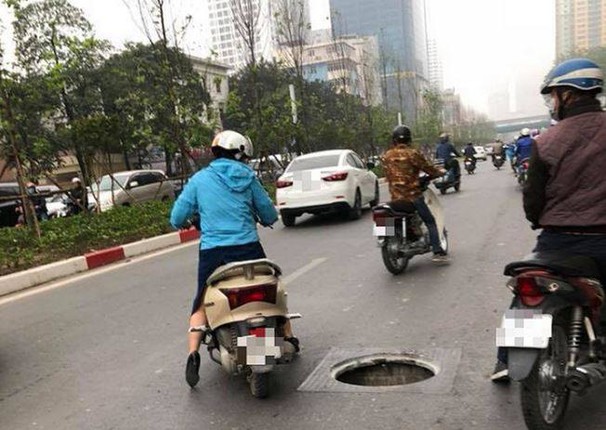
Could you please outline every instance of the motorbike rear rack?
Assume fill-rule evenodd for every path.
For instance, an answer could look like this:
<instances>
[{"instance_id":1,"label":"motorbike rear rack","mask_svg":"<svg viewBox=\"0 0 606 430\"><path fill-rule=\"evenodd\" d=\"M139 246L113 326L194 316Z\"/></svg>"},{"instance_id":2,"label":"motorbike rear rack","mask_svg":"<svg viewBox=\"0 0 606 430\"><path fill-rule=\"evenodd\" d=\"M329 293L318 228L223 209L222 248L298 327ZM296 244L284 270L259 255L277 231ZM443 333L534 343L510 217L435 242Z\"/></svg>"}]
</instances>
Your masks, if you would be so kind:
<instances>
[{"instance_id":1,"label":"motorbike rear rack","mask_svg":"<svg viewBox=\"0 0 606 430\"><path fill-rule=\"evenodd\" d=\"M258 259L231 263L224 265L215 270L210 276L207 281L208 286L232 277L239 276L244 276L248 280L254 279L255 275L267 275L279 277L282 273L280 267L272 261L268 259Z\"/></svg>"}]
</instances>

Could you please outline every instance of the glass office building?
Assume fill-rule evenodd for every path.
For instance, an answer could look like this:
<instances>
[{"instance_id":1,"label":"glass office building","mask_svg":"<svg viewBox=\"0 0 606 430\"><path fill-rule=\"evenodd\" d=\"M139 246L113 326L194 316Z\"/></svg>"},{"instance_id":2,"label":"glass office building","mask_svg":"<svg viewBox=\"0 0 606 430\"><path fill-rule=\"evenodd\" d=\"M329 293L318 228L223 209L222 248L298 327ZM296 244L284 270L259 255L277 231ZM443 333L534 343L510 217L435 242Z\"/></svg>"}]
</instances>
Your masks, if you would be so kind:
<instances>
[{"instance_id":1,"label":"glass office building","mask_svg":"<svg viewBox=\"0 0 606 430\"><path fill-rule=\"evenodd\" d=\"M407 121L414 121L421 88L428 85L428 65L425 0L330 0L332 28L335 36L348 35L376 35L379 41L381 61L379 73L383 79L385 101L389 108L398 109L404 112Z\"/></svg>"}]
</instances>

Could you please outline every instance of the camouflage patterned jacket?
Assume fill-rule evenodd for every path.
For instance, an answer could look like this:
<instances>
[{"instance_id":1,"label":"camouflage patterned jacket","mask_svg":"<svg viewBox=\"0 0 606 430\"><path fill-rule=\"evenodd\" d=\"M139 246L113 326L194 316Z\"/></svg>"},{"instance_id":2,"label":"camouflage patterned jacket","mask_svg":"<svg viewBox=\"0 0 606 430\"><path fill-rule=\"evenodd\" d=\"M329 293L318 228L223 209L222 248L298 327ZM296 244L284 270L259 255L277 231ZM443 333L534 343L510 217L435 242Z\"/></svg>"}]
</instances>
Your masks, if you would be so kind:
<instances>
[{"instance_id":1,"label":"camouflage patterned jacket","mask_svg":"<svg viewBox=\"0 0 606 430\"><path fill-rule=\"evenodd\" d=\"M389 186L392 201L398 200L413 201L422 196L422 192L419 182L419 176L420 172L424 172L433 177L438 177L443 175L442 171L431 164L418 150L404 144L399 144L390 148L384 155L382 159L384 170Z\"/></svg>"}]
</instances>

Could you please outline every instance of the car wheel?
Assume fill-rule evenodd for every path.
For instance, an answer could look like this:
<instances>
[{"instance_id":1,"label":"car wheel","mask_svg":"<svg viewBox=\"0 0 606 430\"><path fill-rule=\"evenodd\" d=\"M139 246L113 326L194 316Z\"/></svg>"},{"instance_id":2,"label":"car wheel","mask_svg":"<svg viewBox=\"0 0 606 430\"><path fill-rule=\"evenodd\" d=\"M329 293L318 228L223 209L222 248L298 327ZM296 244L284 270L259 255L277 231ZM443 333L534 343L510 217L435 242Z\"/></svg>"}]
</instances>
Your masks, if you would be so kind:
<instances>
[{"instance_id":1,"label":"car wheel","mask_svg":"<svg viewBox=\"0 0 606 430\"><path fill-rule=\"evenodd\" d=\"M361 194L359 189L357 189L354 203L353 207L349 210L349 219L352 220L356 220L360 218L362 214L362 209Z\"/></svg>"},{"instance_id":2,"label":"car wheel","mask_svg":"<svg viewBox=\"0 0 606 430\"><path fill-rule=\"evenodd\" d=\"M377 181L375 184L375 192L373 200L370 202L370 206L371 208L378 205L380 197L379 187L379 183Z\"/></svg>"},{"instance_id":3,"label":"car wheel","mask_svg":"<svg viewBox=\"0 0 606 430\"><path fill-rule=\"evenodd\" d=\"M296 216L291 214L287 214L281 213L281 217L283 225L286 227L293 227L295 224Z\"/></svg>"}]
</instances>

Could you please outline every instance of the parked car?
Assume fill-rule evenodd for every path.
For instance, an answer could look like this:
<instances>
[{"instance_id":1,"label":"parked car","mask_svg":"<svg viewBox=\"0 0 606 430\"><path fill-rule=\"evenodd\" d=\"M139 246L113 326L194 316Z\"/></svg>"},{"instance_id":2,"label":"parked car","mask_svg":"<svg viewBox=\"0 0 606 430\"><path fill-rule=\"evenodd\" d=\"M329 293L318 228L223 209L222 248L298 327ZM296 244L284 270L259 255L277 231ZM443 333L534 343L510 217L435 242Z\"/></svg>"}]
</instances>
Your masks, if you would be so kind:
<instances>
[{"instance_id":1,"label":"parked car","mask_svg":"<svg viewBox=\"0 0 606 430\"><path fill-rule=\"evenodd\" d=\"M101 177L99 181L91 187L91 192L89 195L89 208L94 210L98 200L102 212L110 209L116 206L129 206L133 204L153 200L174 200L175 194L173 186L162 171L158 170L137 170L114 173L112 176L108 175Z\"/></svg>"},{"instance_id":2,"label":"parked car","mask_svg":"<svg viewBox=\"0 0 606 430\"><path fill-rule=\"evenodd\" d=\"M331 150L307 154L294 159L288 166L283 174L276 183L277 190L276 194L278 206L283 224L288 227L295 225L295 218L305 213L316 214L332 211L338 211L352 219L358 219L361 215L361 207L367 204L373 206L377 204L379 199L379 185L377 176L370 169L375 166L371 163L365 166L357 154L350 150Z\"/></svg>"},{"instance_id":3,"label":"parked car","mask_svg":"<svg viewBox=\"0 0 606 430\"><path fill-rule=\"evenodd\" d=\"M67 216L69 210L68 205L70 201L68 195L63 193L64 194L56 194L53 196L46 199L46 203L47 213L50 218L58 218Z\"/></svg>"},{"instance_id":4,"label":"parked car","mask_svg":"<svg viewBox=\"0 0 606 430\"><path fill-rule=\"evenodd\" d=\"M20 204L18 197L20 193L18 183L14 182L10 182L8 183L0 183L0 227L12 227L16 225L19 214L15 210Z\"/></svg>"},{"instance_id":5,"label":"parked car","mask_svg":"<svg viewBox=\"0 0 606 430\"><path fill-rule=\"evenodd\" d=\"M479 146L474 146L475 151L476 149L476 153L474 156L476 159L486 161L487 159L487 157L486 152L484 147L477 145Z\"/></svg>"}]
</instances>

